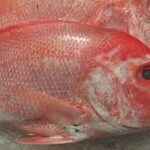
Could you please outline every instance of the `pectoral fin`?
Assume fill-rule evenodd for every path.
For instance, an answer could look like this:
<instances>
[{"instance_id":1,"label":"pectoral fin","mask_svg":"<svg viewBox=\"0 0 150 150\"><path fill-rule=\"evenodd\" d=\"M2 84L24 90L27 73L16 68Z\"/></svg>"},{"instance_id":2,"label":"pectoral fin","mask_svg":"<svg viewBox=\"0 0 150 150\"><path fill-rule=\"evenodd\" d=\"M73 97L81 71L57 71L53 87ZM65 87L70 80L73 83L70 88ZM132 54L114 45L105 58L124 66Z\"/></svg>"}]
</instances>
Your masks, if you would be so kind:
<instances>
[{"instance_id":1,"label":"pectoral fin","mask_svg":"<svg viewBox=\"0 0 150 150\"><path fill-rule=\"evenodd\" d=\"M59 144L72 143L77 142L77 140L71 137L56 136L50 137L35 136L35 137L26 138L18 139L17 142L23 144L39 145L46 144Z\"/></svg>"},{"instance_id":2,"label":"pectoral fin","mask_svg":"<svg viewBox=\"0 0 150 150\"><path fill-rule=\"evenodd\" d=\"M7 87L5 85L5 92L4 90L2 95L2 93L0 93L1 97L0 98L0 106L5 114L12 119L14 116L14 120L16 119L20 119L25 120L30 119L44 118L48 120L52 123L59 125L77 124L81 124L89 120L91 116L90 115L89 111L85 108L77 104L73 104L68 102L49 95L43 92L21 86L17 86ZM7 95L4 94L7 93Z\"/></svg>"}]
</instances>

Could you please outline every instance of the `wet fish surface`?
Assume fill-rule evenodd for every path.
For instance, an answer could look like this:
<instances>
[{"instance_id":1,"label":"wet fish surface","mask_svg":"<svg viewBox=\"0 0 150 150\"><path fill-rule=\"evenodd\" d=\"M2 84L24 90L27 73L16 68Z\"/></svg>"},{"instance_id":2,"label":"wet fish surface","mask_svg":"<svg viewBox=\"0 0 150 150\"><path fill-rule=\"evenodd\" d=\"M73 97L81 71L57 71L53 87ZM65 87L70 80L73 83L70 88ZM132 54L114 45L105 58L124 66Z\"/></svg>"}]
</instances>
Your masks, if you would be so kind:
<instances>
[{"instance_id":1,"label":"wet fish surface","mask_svg":"<svg viewBox=\"0 0 150 150\"><path fill-rule=\"evenodd\" d=\"M0 83L1 87L0 116L1 124L28 133L36 135L30 138L18 139L19 142L29 144L58 144L76 142L88 138L106 136L114 134L122 134L134 131L134 129L141 129L149 127L149 120L150 116L149 109L149 102L150 94L149 77L150 53L149 48L133 37L121 31L110 29L100 28L95 26L78 24L69 22L55 21L39 21L10 27L0 31Z\"/></svg>"}]
</instances>

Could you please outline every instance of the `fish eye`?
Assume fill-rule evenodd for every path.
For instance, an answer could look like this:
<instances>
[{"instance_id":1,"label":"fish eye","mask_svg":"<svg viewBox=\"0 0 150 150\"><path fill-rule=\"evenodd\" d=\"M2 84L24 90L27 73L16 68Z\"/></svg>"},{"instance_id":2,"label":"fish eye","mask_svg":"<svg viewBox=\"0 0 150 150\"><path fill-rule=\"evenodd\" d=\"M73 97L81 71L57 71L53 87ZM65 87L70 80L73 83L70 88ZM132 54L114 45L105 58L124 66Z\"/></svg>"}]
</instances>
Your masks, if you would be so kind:
<instances>
[{"instance_id":1,"label":"fish eye","mask_svg":"<svg viewBox=\"0 0 150 150\"><path fill-rule=\"evenodd\" d=\"M150 80L150 68L149 68L142 70L142 74L141 74L143 79L146 80Z\"/></svg>"}]
</instances>

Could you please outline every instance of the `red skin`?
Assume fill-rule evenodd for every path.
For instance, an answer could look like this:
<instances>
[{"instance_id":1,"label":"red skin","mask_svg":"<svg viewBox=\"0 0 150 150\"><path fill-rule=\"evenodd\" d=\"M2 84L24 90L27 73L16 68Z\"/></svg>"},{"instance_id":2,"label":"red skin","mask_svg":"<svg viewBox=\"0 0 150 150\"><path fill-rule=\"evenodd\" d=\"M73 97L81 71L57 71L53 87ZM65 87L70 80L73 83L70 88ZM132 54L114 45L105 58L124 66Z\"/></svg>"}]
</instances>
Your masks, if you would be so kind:
<instances>
[{"instance_id":1,"label":"red skin","mask_svg":"<svg viewBox=\"0 0 150 150\"><path fill-rule=\"evenodd\" d=\"M121 30L125 32L129 33L137 38L149 46L150 40L150 25L149 20L150 14L148 10L149 4L148 0L131 0L133 1L123 0L84 0L80 1L76 0L37 0L10 0L4 1L6 0L0 0L0 28L6 27L24 22L39 20L59 20L76 22L84 24L88 24Z\"/></svg>"},{"instance_id":2,"label":"red skin","mask_svg":"<svg viewBox=\"0 0 150 150\"><path fill-rule=\"evenodd\" d=\"M90 0L75 1L45 0L9 0L0 0L0 27L5 29L1 29L0 34L0 55L1 59L0 64L0 71L1 99L0 103L2 119L1 124L14 129L43 136L61 135L63 138L39 137L18 140L22 143L33 144L58 144L76 142L84 138L73 138L73 133L64 128L66 128L73 124L81 126L87 137L100 137L121 132L123 135L122 126L145 128L149 127L150 117L149 109L150 101L150 85L149 81L142 79L141 73L146 63L146 68L149 68L150 49L132 37L119 31L103 29L103 27L108 28L118 29L131 34L149 46L150 41L149 32L150 27L148 21L149 14L148 9L148 1L138 0L129 1L125 0L104 1ZM111 94L107 91L96 89L89 84L93 79L94 71L99 68L104 72L110 86L113 85ZM107 113L100 113L98 107L105 107ZM51 21L41 21L44 20L60 20L67 23ZM85 25L77 25L67 22L75 22ZM95 95L96 99L90 99L91 94ZM60 27L64 23L65 31ZM127 62L130 58L134 62ZM135 62L139 58L142 62ZM122 72L128 75L123 77ZM108 100L113 96L113 101ZM125 64L125 68L122 68L122 64ZM114 52L113 49L120 49ZM88 43L84 44L86 39ZM103 82L99 84L104 86ZM90 90L95 91L92 94ZM114 122L114 118L118 120ZM21 24L16 26L11 25ZM114 128L114 125L119 127ZM91 27L86 25L93 25ZM131 132L126 130L125 132Z\"/></svg>"},{"instance_id":3,"label":"red skin","mask_svg":"<svg viewBox=\"0 0 150 150\"><path fill-rule=\"evenodd\" d=\"M39 21L10 27L0 31L0 71L1 99L0 103L1 109L1 123L10 123L12 127L16 128L16 124L18 121L18 128L23 130L28 133L41 134L42 131L45 136L45 130L50 132L62 135L65 126L65 131L69 132L67 138L66 136L59 139L48 138L41 141L35 137L28 140L21 140L22 143L47 144L54 144L71 142L75 142L84 139L79 136L76 140L73 133L68 130L69 126L74 124L83 127L83 131L86 135L86 138L97 136L101 136L111 134L118 132L125 133L121 129L125 125L143 128L145 122L147 122L146 127L149 126L150 116L149 110L150 102L150 98L149 89L150 91L149 81L144 81L139 78L140 71L146 63L149 68L150 58L150 52L149 48L136 39L129 35L120 31L95 27L96 26L81 25L73 23L54 21ZM46 129L38 132L36 130L32 130L32 126L35 126L34 121L44 118L45 122L42 125L37 123L37 129L41 127ZM31 121L27 131L24 121ZM98 111L104 107L104 113ZM96 77L101 77L96 82L94 81ZM126 71L124 77L121 71ZM50 124L47 129L47 121ZM96 83L103 85L99 87ZM97 74L93 73L98 70ZM132 97L129 95L132 93Z\"/></svg>"}]
</instances>

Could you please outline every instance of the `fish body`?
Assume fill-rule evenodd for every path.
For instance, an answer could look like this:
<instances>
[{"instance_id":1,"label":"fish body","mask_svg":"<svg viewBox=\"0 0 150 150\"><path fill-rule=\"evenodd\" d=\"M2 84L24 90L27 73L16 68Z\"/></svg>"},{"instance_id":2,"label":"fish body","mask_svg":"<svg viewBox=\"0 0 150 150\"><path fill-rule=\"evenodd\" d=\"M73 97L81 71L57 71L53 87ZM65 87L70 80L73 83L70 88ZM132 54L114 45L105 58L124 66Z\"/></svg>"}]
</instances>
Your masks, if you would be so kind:
<instances>
[{"instance_id":1,"label":"fish body","mask_svg":"<svg viewBox=\"0 0 150 150\"><path fill-rule=\"evenodd\" d=\"M57 21L38 21L9 27L0 31L0 121L2 126L22 131L28 134L33 133L34 137L27 138L18 140L19 142L29 144L58 144L75 142L92 137L98 137L116 134L122 134L135 131L128 127L139 129L148 128L150 119L149 107L150 101L150 81L149 77L150 67L150 52L149 48L133 37L121 31L112 29L100 28L95 26L78 24L69 22Z\"/></svg>"}]
</instances>

